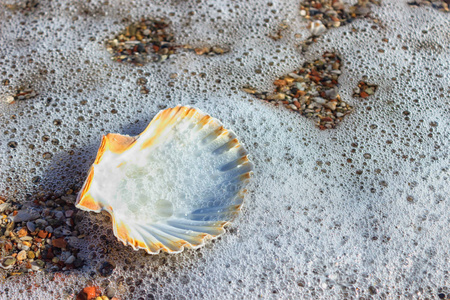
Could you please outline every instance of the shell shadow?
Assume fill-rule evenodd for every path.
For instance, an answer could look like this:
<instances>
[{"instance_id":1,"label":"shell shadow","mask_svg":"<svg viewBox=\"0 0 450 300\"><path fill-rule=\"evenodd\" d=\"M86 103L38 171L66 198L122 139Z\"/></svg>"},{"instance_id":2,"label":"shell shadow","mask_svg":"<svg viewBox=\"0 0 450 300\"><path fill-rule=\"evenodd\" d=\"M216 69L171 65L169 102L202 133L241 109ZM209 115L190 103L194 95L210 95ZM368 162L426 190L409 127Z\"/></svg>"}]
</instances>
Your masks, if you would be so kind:
<instances>
[{"instance_id":1,"label":"shell shadow","mask_svg":"<svg viewBox=\"0 0 450 300\"><path fill-rule=\"evenodd\" d=\"M103 135L109 132L104 132L90 138L89 142L71 148L65 151L61 151L54 154L49 165L46 168L43 174L39 176L35 176L32 180L34 185L31 192L33 193L54 194L56 195L63 194L69 189L78 190L82 186L87 175L90 167L94 161ZM143 120L135 123L129 123L122 127L118 126L118 130L113 133L118 133L133 136L140 134L147 126L150 120Z\"/></svg>"}]
</instances>

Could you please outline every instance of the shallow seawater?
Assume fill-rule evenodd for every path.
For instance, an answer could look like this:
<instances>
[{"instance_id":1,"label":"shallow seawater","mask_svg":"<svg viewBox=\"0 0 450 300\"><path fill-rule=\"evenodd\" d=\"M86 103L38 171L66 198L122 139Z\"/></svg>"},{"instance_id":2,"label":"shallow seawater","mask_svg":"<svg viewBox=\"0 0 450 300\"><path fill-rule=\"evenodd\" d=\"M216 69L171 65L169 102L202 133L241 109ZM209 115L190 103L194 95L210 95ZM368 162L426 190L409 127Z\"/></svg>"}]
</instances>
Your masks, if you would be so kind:
<instances>
[{"instance_id":1,"label":"shallow seawater","mask_svg":"<svg viewBox=\"0 0 450 300\"><path fill-rule=\"evenodd\" d=\"M39 1L39 6L28 10L7 8L6 4L21 3L7 0L0 4L0 181L0 196L13 196L22 202L39 193L64 193L67 189L81 186L94 159L102 136L110 132L132 135L139 134L160 110L180 104L196 107L220 120L226 128L234 131L248 151L256 169L241 214L227 229L225 234L202 248L173 255L150 255L123 246L112 234L110 219L107 215L83 212L79 230L84 234L78 255L86 264L78 270L15 276L0 280L0 299L70 299L87 285L98 285L104 292L109 286L120 299L239 299L357 299L450 298L449 261L450 221L449 148L450 126L450 63L450 14L430 7L409 6L406 1L384 0L381 6L373 5L371 16L328 30L304 51L297 46L309 37L307 22L300 15L300 1L87 1ZM337 93L354 108L333 130L319 130L312 121L291 110L265 102L241 90L246 85L262 91L274 91L274 80L322 56L326 52L337 52L342 60ZM162 17L170 21L170 29L178 45L225 46L231 51L217 56L200 55L180 48L164 61L137 66L112 60L105 46L105 41L142 17ZM365 98L352 96L361 80L378 87L374 94ZM32 89L38 95L9 104L3 101L20 89ZM280 39L270 38L282 23L288 24ZM105 262L115 263L111 276L100 271Z\"/></svg>"}]
</instances>

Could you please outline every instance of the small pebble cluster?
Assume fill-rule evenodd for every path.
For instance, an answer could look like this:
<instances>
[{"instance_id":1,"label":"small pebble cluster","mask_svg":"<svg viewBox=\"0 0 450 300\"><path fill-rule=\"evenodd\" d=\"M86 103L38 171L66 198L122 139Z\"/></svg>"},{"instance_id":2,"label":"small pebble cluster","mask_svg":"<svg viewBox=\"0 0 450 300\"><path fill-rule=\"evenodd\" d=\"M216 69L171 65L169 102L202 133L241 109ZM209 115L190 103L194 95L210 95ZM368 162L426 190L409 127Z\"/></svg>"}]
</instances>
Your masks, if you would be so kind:
<instances>
[{"instance_id":1,"label":"small pebble cluster","mask_svg":"<svg viewBox=\"0 0 450 300\"><path fill-rule=\"evenodd\" d=\"M167 59L171 55L175 53L176 47L174 44L174 36L167 31L169 24L163 19L158 19L148 18L132 24L128 26L114 38L107 41L106 46L107 50L112 54L112 59L119 62L129 62L138 65L142 65L148 62L161 62Z\"/></svg>"},{"instance_id":2,"label":"small pebble cluster","mask_svg":"<svg viewBox=\"0 0 450 300\"><path fill-rule=\"evenodd\" d=\"M276 32L273 33L268 35L269 37L275 41L280 40L282 37L283 39L283 32L289 29L290 26L288 25L287 21L282 21L277 27L277 28Z\"/></svg>"},{"instance_id":3,"label":"small pebble cluster","mask_svg":"<svg viewBox=\"0 0 450 300\"><path fill-rule=\"evenodd\" d=\"M5 4L6 8L7 8L13 11L19 11L25 14L26 15L31 12L35 10L39 5L39 1L35 0L28 0L24 1L21 1L17 3L11 4Z\"/></svg>"},{"instance_id":4,"label":"small pebble cluster","mask_svg":"<svg viewBox=\"0 0 450 300\"><path fill-rule=\"evenodd\" d=\"M375 93L378 87L378 85L369 84L364 81L360 81L358 84L358 85L353 91L353 97L367 98Z\"/></svg>"},{"instance_id":5,"label":"small pebble cluster","mask_svg":"<svg viewBox=\"0 0 450 300\"><path fill-rule=\"evenodd\" d=\"M183 46L184 49L195 52L195 54L199 55L203 55L212 56L221 55L229 52L231 50L230 49L226 47L216 46L212 46L194 47L188 44Z\"/></svg>"},{"instance_id":6,"label":"small pebble cluster","mask_svg":"<svg viewBox=\"0 0 450 300\"><path fill-rule=\"evenodd\" d=\"M114 293L113 293L106 291L106 295L102 295L101 289L97 286L90 286L85 288L76 296L76 300L119 300L118 298L114 297Z\"/></svg>"},{"instance_id":7,"label":"small pebble cluster","mask_svg":"<svg viewBox=\"0 0 450 300\"><path fill-rule=\"evenodd\" d=\"M7 276L18 275L44 269L48 271L58 271L78 268L83 265L83 261L77 257L78 250L77 245L83 237L75 230L75 226L78 221L74 204L76 197L70 190L69 194L59 197L50 197L21 204L17 202L13 198L5 199L0 199L0 245L1 249L0 268L7 270Z\"/></svg>"},{"instance_id":8,"label":"small pebble cluster","mask_svg":"<svg viewBox=\"0 0 450 300\"><path fill-rule=\"evenodd\" d=\"M408 2L408 5L413 6L431 6L431 7L439 10L445 12L449 12L450 10L449 11L450 0L414 0L416 1L412 1Z\"/></svg>"},{"instance_id":9,"label":"small pebble cluster","mask_svg":"<svg viewBox=\"0 0 450 300\"><path fill-rule=\"evenodd\" d=\"M300 11L300 15L309 21L308 28L312 35L300 44L302 51L307 51L308 46L317 41L317 38L323 34L327 29L336 28L350 23L355 19L369 16L371 12L371 4L381 5L381 1L375 0L359 0L355 5L351 6L348 5L339 0L307 0L301 3Z\"/></svg>"},{"instance_id":10,"label":"small pebble cluster","mask_svg":"<svg viewBox=\"0 0 450 300\"><path fill-rule=\"evenodd\" d=\"M252 94L258 98L278 105L282 104L289 109L295 111L308 118L313 119L318 127L323 130L333 128L348 114L352 111L352 106L341 100L338 94L338 77L340 76L341 60L335 53L325 52L321 58L311 62L305 62L301 68L286 75L274 81L276 88L273 93L267 92L262 92L250 87L243 88L243 91Z\"/></svg>"},{"instance_id":11,"label":"small pebble cluster","mask_svg":"<svg viewBox=\"0 0 450 300\"><path fill-rule=\"evenodd\" d=\"M10 104L14 103L16 101L28 100L38 96L38 94L34 89L30 88L19 87L13 95L4 95L1 97L2 101L7 103Z\"/></svg>"},{"instance_id":12,"label":"small pebble cluster","mask_svg":"<svg viewBox=\"0 0 450 300\"><path fill-rule=\"evenodd\" d=\"M141 66L149 62L160 62L164 61L174 54L178 48L182 48L188 51L191 51L198 55L216 56L224 54L230 51L229 47L213 46L208 46L196 47L189 45L176 45L173 34L168 32L169 23L163 19L158 19L148 18L132 24L128 26L114 38L107 41L106 46L107 50L112 54L112 59L119 62L129 62ZM140 92L144 94L150 92L144 87Z\"/></svg>"}]
</instances>

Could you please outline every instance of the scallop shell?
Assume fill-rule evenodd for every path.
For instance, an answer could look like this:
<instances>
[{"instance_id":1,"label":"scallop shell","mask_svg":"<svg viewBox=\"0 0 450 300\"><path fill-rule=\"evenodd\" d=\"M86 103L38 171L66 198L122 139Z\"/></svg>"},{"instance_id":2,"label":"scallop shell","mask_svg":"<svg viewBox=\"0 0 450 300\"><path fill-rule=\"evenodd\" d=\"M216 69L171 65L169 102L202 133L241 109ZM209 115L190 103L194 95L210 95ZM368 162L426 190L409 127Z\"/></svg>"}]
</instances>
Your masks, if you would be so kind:
<instances>
[{"instance_id":1,"label":"scallop shell","mask_svg":"<svg viewBox=\"0 0 450 300\"><path fill-rule=\"evenodd\" d=\"M103 137L96 159L89 172L88 178L78 196L76 206L82 210L98 212L104 210L111 214L114 234L125 245L131 245L135 250L143 249L152 254L158 254L161 250L171 253L181 252L185 248L197 248L204 245L205 239L217 237L224 233L224 226L238 214L242 205L246 186L252 173L253 166L247 157L247 152L239 142L233 132L224 128L220 122L197 109L186 106L176 106L159 112L144 131L136 137L110 133Z\"/></svg>"}]
</instances>

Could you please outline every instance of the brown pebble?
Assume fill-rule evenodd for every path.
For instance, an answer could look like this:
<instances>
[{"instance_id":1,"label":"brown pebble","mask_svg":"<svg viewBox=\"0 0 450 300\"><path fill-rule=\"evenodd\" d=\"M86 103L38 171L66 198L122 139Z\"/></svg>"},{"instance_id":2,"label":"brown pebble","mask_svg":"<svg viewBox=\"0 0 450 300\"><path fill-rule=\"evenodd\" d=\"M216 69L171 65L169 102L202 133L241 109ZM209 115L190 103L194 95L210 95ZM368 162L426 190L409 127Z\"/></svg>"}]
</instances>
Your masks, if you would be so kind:
<instances>
[{"instance_id":1,"label":"brown pebble","mask_svg":"<svg viewBox=\"0 0 450 300\"><path fill-rule=\"evenodd\" d=\"M65 238L59 238L52 240L52 244L54 247L61 248L66 248L67 244L67 242L63 239Z\"/></svg>"},{"instance_id":2,"label":"brown pebble","mask_svg":"<svg viewBox=\"0 0 450 300\"><path fill-rule=\"evenodd\" d=\"M100 287L93 286L91 287L87 287L82 290L77 296L76 299L79 300L93 300L102 293L99 288Z\"/></svg>"},{"instance_id":3,"label":"brown pebble","mask_svg":"<svg viewBox=\"0 0 450 300\"><path fill-rule=\"evenodd\" d=\"M279 86L277 87L281 87L287 85L287 82L284 80L279 79L281 80L276 80L274 81L274 85Z\"/></svg>"},{"instance_id":4,"label":"brown pebble","mask_svg":"<svg viewBox=\"0 0 450 300\"><path fill-rule=\"evenodd\" d=\"M38 236L43 239L47 237L48 233L48 232L44 230L40 230L38 233Z\"/></svg>"},{"instance_id":5,"label":"brown pebble","mask_svg":"<svg viewBox=\"0 0 450 300\"><path fill-rule=\"evenodd\" d=\"M18 232L17 234L19 238L22 237L26 236L28 232L26 228L22 227Z\"/></svg>"},{"instance_id":6,"label":"brown pebble","mask_svg":"<svg viewBox=\"0 0 450 300\"><path fill-rule=\"evenodd\" d=\"M209 48L208 47L204 47L202 48L197 48L194 50L197 55L202 55L208 52L209 52Z\"/></svg>"}]
</instances>

